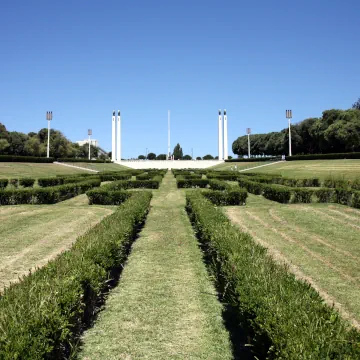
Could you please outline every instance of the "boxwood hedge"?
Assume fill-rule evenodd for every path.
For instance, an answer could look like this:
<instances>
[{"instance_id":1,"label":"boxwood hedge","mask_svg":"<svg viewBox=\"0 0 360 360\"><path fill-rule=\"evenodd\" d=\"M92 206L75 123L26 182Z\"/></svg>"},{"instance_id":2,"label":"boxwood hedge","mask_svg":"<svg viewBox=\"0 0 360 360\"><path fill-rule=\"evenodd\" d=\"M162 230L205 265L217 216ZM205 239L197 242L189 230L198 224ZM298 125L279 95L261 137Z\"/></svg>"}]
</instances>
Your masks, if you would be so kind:
<instances>
[{"instance_id":1,"label":"boxwood hedge","mask_svg":"<svg viewBox=\"0 0 360 360\"><path fill-rule=\"evenodd\" d=\"M205 252L208 262L217 278L220 289L226 289L223 300L236 309L239 321L251 339L251 344L258 358L275 359L360 359L360 334L341 318L338 312L326 305L317 292L307 283L297 280L293 274L289 273L285 266L277 264L267 253L266 249L255 242L250 235L240 231L231 224L227 217L199 192L187 192L186 197L188 214Z\"/></svg>"},{"instance_id":2,"label":"boxwood hedge","mask_svg":"<svg viewBox=\"0 0 360 360\"><path fill-rule=\"evenodd\" d=\"M120 271L127 255L128 250L148 212L151 196L151 192L136 192L115 212L78 239L70 250L62 253L54 260L50 261L47 265L24 277L20 283L13 284L5 290L0 298L0 359L5 360L21 359L25 360L58 359L69 358L71 350L78 341L79 335L92 317L98 310L99 300L114 274Z\"/></svg>"}]
</instances>

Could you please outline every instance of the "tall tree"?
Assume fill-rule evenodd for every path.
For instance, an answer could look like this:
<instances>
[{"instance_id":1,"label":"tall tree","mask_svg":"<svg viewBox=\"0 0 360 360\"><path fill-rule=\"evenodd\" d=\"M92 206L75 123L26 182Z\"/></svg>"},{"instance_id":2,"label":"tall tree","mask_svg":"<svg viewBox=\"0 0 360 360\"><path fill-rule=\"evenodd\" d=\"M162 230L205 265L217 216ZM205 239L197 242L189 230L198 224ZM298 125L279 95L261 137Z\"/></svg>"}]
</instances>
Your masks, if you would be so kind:
<instances>
[{"instance_id":1,"label":"tall tree","mask_svg":"<svg viewBox=\"0 0 360 360\"><path fill-rule=\"evenodd\" d=\"M176 143L178 144L174 147L173 154L175 160L182 159L183 157L183 151L179 143Z\"/></svg>"},{"instance_id":2,"label":"tall tree","mask_svg":"<svg viewBox=\"0 0 360 360\"><path fill-rule=\"evenodd\" d=\"M352 106L353 110L354 109L360 110L360 97Z\"/></svg>"},{"instance_id":3,"label":"tall tree","mask_svg":"<svg viewBox=\"0 0 360 360\"><path fill-rule=\"evenodd\" d=\"M151 152L147 155L147 159L150 160L155 160L156 158L156 154Z\"/></svg>"}]
</instances>

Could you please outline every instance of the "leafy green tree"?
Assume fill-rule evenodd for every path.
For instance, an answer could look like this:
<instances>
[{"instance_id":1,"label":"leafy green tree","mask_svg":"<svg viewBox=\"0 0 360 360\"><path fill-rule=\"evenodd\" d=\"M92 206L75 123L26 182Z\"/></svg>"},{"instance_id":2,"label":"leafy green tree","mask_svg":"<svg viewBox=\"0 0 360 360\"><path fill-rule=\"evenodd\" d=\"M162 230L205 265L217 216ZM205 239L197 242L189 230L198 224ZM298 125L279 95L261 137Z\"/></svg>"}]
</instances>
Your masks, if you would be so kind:
<instances>
[{"instance_id":1,"label":"leafy green tree","mask_svg":"<svg viewBox=\"0 0 360 360\"><path fill-rule=\"evenodd\" d=\"M198 156L197 158L196 156L196 160L202 160L202 158Z\"/></svg>"},{"instance_id":2,"label":"leafy green tree","mask_svg":"<svg viewBox=\"0 0 360 360\"><path fill-rule=\"evenodd\" d=\"M178 144L174 147L173 154L175 160L182 159L183 157L183 151L179 143L176 143Z\"/></svg>"},{"instance_id":3,"label":"leafy green tree","mask_svg":"<svg viewBox=\"0 0 360 360\"><path fill-rule=\"evenodd\" d=\"M167 157L166 154L159 154L156 158L156 160L166 160Z\"/></svg>"},{"instance_id":4,"label":"leafy green tree","mask_svg":"<svg viewBox=\"0 0 360 360\"><path fill-rule=\"evenodd\" d=\"M233 159L233 157L229 155L228 158L229 160Z\"/></svg>"},{"instance_id":5,"label":"leafy green tree","mask_svg":"<svg viewBox=\"0 0 360 360\"><path fill-rule=\"evenodd\" d=\"M352 106L353 110L354 109L360 110L360 97Z\"/></svg>"},{"instance_id":6,"label":"leafy green tree","mask_svg":"<svg viewBox=\"0 0 360 360\"><path fill-rule=\"evenodd\" d=\"M0 125L0 139L5 139L9 141L10 135L9 137L9 133L6 128L1 122Z\"/></svg>"},{"instance_id":7,"label":"leafy green tree","mask_svg":"<svg viewBox=\"0 0 360 360\"><path fill-rule=\"evenodd\" d=\"M156 158L156 154L151 152L147 155L147 159L150 160L155 160Z\"/></svg>"},{"instance_id":8,"label":"leafy green tree","mask_svg":"<svg viewBox=\"0 0 360 360\"><path fill-rule=\"evenodd\" d=\"M140 160L144 160L147 158L143 155L139 155L138 158Z\"/></svg>"},{"instance_id":9,"label":"leafy green tree","mask_svg":"<svg viewBox=\"0 0 360 360\"><path fill-rule=\"evenodd\" d=\"M213 160L214 158L212 155L208 154L204 156L203 159L204 160Z\"/></svg>"},{"instance_id":10,"label":"leafy green tree","mask_svg":"<svg viewBox=\"0 0 360 360\"><path fill-rule=\"evenodd\" d=\"M25 143L24 149L27 155L34 156L40 156L41 154L41 144L39 138L36 136L32 136L34 137L29 137L27 141Z\"/></svg>"},{"instance_id":11,"label":"leafy green tree","mask_svg":"<svg viewBox=\"0 0 360 360\"><path fill-rule=\"evenodd\" d=\"M192 157L189 155L184 155L183 158L183 160L192 160Z\"/></svg>"},{"instance_id":12,"label":"leafy green tree","mask_svg":"<svg viewBox=\"0 0 360 360\"><path fill-rule=\"evenodd\" d=\"M10 146L9 142L4 138L0 139L0 154Z\"/></svg>"}]
</instances>

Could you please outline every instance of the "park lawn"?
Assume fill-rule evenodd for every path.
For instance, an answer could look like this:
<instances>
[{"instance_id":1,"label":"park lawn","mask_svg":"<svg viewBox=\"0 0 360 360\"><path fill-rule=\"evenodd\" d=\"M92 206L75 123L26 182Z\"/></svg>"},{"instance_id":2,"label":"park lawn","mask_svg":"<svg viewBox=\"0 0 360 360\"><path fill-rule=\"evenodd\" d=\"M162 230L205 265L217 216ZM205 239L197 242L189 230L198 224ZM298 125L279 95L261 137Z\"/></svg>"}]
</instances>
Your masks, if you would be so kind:
<instances>
[{"instance_id":1,"label":"park lawn","mask_svg":"<svg viewBox=\"0 0 360 360\"><path fill-rule=\"evenodd\" d=\"M44 265L51 259L55 257L61 252L69 248L78 236L82 234L99 222L102 218L111 214L116 207L108 206L89 206L87 198L85 194L54 205L27 205L5 206L0 207L0 291L11 282L15 282L23 275L27 274L29 270Z\"/></svg>"},{"instance_id":2,"label":"park lawn","mask_svg":"<svg viewBox=\"0 0 360 360\"><path fill-rule=\"evenodd\" d=\"M208 168L208 169L220 171L228 171L236 167L237 167L237 170L241 170L250 168L262 165L269 163L270 162L261 161L257 162L225 162Z\"/></svg>"},{"instance_id":3,"label":"park lawn","mask_svg":"<svg viewBox=\"0 0 360 360\"><path fill-rule=\"evenodd\" d=\"M222 306L218 301L216 292L210 279L190 223L184 208L185 204L184 191L176 188L176 180L169 171L164 178L159 190L153 193L152 206L144 228L133 247L127 263L122 273L119 284L110 294L105 305L105 309L100 313L94 327L85 332L79 359L155 359L159 360L178 359L232 359L229 336L223 325L222 314Z\"/></svg>"},{"instance_id":4,"label":"park lawn","mask_svg":"<svg viewBox=\"0 0 360 360\"><path fill-rule=\"evenodd\" d=\"M74 162L75 163L68 162L64 163L66 164L81 167L87 169L95 170L103 172L106 171L118 171L127 170L131 168L129 168L125 166L113 163L88 163Z\"/></svg>"},{"instance_id":5,"label":"park lawn","mask_svg":"<svg viewBox=\"0 0 360 360\"><path fill-rule=\"evenodd\" d=\"M350 319L358 327L360 323L360 215L360 211L352 208L336 204L295 204L285 205L267 200L262 197L249 194L246 207L229 207L224 210L234 224L252 235L255 240L267 247L276 260L290 264L290 268L298 277L308 280L320 293L329 304L335 303L345 317Z\"/></svg>"},{"instance_id":6,"label":"park lawn","mask_svg":"<svg viewBox=\"0 0 360 360\"><path fill-rule=\"evenodd\" d=\"M31 163L9 162L0 162L0 178L19 178L30 177L34 178L47 177L59 175L77 174L82 173L89 173L83 170L54 164L40 163Z\"/></svg>"},{"instance_id":7,"label":"park lawn","mask_svg":"<svg viewBox=\"0 0 360 360\"><path fill-rule=\"evenodd\" d=\"M352 159L346 160L340 159L338 160L314 160L292 161L287 161L255 169L254 172L264 173L271 173L280 174L287 177L297 178L318 177L321 179L332 177L351 179L360 178L360 159Z\"/></svg>"}]
</instances>

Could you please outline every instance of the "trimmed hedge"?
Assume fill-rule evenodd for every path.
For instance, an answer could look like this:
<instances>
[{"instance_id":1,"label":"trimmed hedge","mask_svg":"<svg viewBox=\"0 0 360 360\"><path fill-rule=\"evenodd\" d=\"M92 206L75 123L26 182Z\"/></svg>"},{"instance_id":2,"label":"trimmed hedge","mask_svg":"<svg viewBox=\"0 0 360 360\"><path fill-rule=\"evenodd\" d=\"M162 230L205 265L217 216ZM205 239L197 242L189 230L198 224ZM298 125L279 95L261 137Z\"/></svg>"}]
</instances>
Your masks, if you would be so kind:
<instances>
[{"instance_id":1,"label":"trimmed hedge","mask_svg":"<svg viewBox=\"0 0 360 360\"><path fill-rule=\"evenodd\" d=\"M50 177L46 178L38 178L38 185L42 187L51 187L59 185L62 185L64 182L64 178L62 177Z\"/></svg>"},{"instance_id":2,"label":"trimmed hedge","mask_svg":"<svg viewBox=\"0 0 360 360\"><path fill-rule=\"evenodd\" d=\"M40 163L52 163L55 161L54 158L37 157L25 156L20 156L4 155L0 155L0 162L21 162Z\"/></svg>"},{"instance_id":3,"label":"trimmed hedge","mask_svg":"<svg viewBox=\"0 0 360 360\"><path fill-rule=\"evenodd\" d=\"M215 190L205 190L200 193L204 196L214 204L218 206L235 205L245 205L247 196L248 195L246 190L235 186L225 191Z\"/></svg>"},{"instance_id":4,"label":"trimmed hedge","mask_svg":"<svg viewBox=\"0 0 360 360\"><path fill-rule=\"evenodd\" d=\"M242 159L244 158L238 159L228 159L224 161L226 162L254 162L271 161L277 161L281 160L281 156L276 156L278 157L266 157L250 158Z\"/></svg>"},{"instance_id":5,"label":"trimmed hedge","mask_svg":"<svg viewBox=\"0 0 360 360\"><path fill-rule=\"evenodd\" d=\"M52 187L40 188L16 189L17 190L10 189L0 190L0 205L36 204L54 204L81 194L94 187L98 187L101 183L100 179L94 179L92 180L87 180L79 183L71 184L66 184Z\"/></svg>"},{"instance_id":6,"label":"trimmed hedge","mask_svg":"<svg viewBox=\"0 0 360 360\"><path fill-rule=\"evenodd\" d=\"M22 178L20 179L19 180L19 185L25 187L33 187L34 183L35 183L35 179L31 178Z\"/></svg>"},{"instance_id":7,"label":"trimmed hedge","mask_svg":"<svg viewBox=\"0 0 360 360\"><path fill-rule=\"evenodd\" d=\"M292 189L289 188L284 186L278 185L273 185L263 184L263 196L268 199L271 200L281 203L287 203L289 202L291 197Z\"/></svg>"},{"instance_id":8,"label":"trimmed hedge","mask_svg":"<svg viewBox=\"0 0 360 360\"><path fill-rule=\"evenodd\" d=\"M238 183L240 187L243 187L247 189L247 191L253 194L257 195L261 195L263 191L263 184L243 178L239 178Z\"/></svg>"},{"instance_id":9,"label":"trimmed hedge","mask_svg":"<svg viewBox=\"0 0 360 360\"><path fill-rule=\"evenodd\" d=\"M351 206L355 208L360 208L360 191L354 191L353 198L352 197L352 202Z\"/></svg>"},{"instance_id":10,"label":"trimmed hedge","mask_svg":"<svg viewBox=\"0 0 360 360\"><path fill-rule=\"evenodd\" d=\"M311 203L312 201L312 197L314 193L314 190L308 189L296 188L292 191L294 195L293 203Z\"/></svg>"},{"instance_id":11,"label":"trimmed hedge","mask_svg":"<svg viewBox=\"0 0 360 360\"><path fill-rule=\"evenodd\" d=\"M115 191L111 191L101 188L95 188L85 193L88 197L89 201L89 205L95 205L93 204L100 205L119 205L128 199L133 193L119 190Z\"/></svg>"},{"instance_id":12,"label":"trimmed hedge","mask_svg":"<svg viewBox=\"0 0 360 360\"><path fill-rule=\"evenodd\" d=\"M153 179L149 180L127 180L129 181L123 180L115 181L109 184L103 186L102 189L109 191L114 191L124 189L142 188L153 189L158 189L162 180L161 176L155 176Z\"/></svg>"},{"instance_id":13,"label":"trimmed hedge","mask_svg":"<svg viewBox=\"0 0 360 360\"><path fill-rule=\"evenodd\" d=\"M255 242L250 235L243 232L234 227L220 209L216 209L200 192L187 192L186 197L188 214L200 241L204 246L205 254L209 259L208 264L212 267L212 271L217 277L218 283L225 296L224 301L237 310L237 316L246 332L252 339L251 343L258 358L279 359L360 359L360 334L348 325L335 310L326 305L317 292L307 283L297 280L294 275L288 272L286 266L277 264L267 253L266 249Z\"/></svg>"},{"instance_id":14,"label":"trimmed hedge","mask_svg":"<svg viewBox=\"0 0 360 360\"><path fill-rule=\"evenodd\" d=\"M101 174L96 175L100 177L101 181L110 181L123 180L127 180L131 179L132 175L130 174L103 174L99 173Z\"/></svg>"},{"instance_id":15,"label":"trimmed hedge","mask_svg":"<svg viewBox=\"0 0 360 360\"><path fill-rule=\"evenodd\" d=\"M9 180L7 179L0 179L0 189L5 189L7 186L9 182Z\"/></svg>"},{"instance_id":16,"label":"trimmed hedge","mask_svg":"<svg viewBox=\"0 0 360 360\"><path fill-rule=\"evenodd\" d=\"M92 160L81 158L58 158L57 161L60 162L74 162L91 163L111 163L111 161L109 160L99 160L101 159Z\"/></svg>"},{"instance_id":17,"label":"trimmed hedge","mask_svg":"<svg viewBox=\"0 0 360 360\"><path fill-rule=\"evenodd\" d=\"M360 154L359 152L355 152L353 153L341 153L321 154L315 154L301 155L297 155L289 157L286 157L286 161L303 160L313 160L340 159L360 159Z\"/></svg>"},{"instance_id":18,"label":"trimmed hedge","mask_svg":"<svg viewBox=\"0 0 360 360\"><path fill-rule=\"evenodd\" d=\"M335 192L334 189L326 188L320 188L316 190L315 191L314 193L320 203L326 203L331 202L332 199Z\"/></svg>"},{"instance_id":19,"label":"trimmed hedge","mask_svg":"<svg viewBox=\"0 0 360 360\"><path fill-rule=\"evenodd\" d=\"M125 261L129 248L146 217L150 206L151 192L137 192L117 209L115 213L107 217L79 238L70 250L62 253L54 260L50 261L47 265L26 276L20 283L13 284L5 290L0 299L0 359L5 360L21 359L25 360L58 359L68 358L70 351L74 348L83 329L97 311L102 294L108 287L109 280L114 274L119 273Z\"/></svg>"},{"instance_id":20,"label":"trimmed hedge","mask_svg":"<svg viewBox=\"0 0 360 360\"><path fill-rule=\"evenodd\" d=\"M207 187L209 183L209 180L207 179L188 179L178 178L176 179L177 183L177 187L180 188L193 188L191 187L197 188L195 187L203 188Z\"/></svg>"},{"instance_id":21,"label":"trimmed hedge","mask_svg":"<svg viewBox=\"0 0 360 360\"><path fill-rule=\"evenodd\" d=\"M13 187L17 188L19 184L19 179L15 178L9 180L9 185L13 186Z\"/></svg>"},{"instance_id":22,"label":"trimmed hedge","mask_svg":"<svg viewBox=\"0 0 360 360\"><path fill-rule=\"evenodd\" d=\"M223 191L231 188L231 185L225 182L226 181L214 180L209 180L209 184L211 189L214 190L219 190Z\"/></svg>"}]
</instances>

